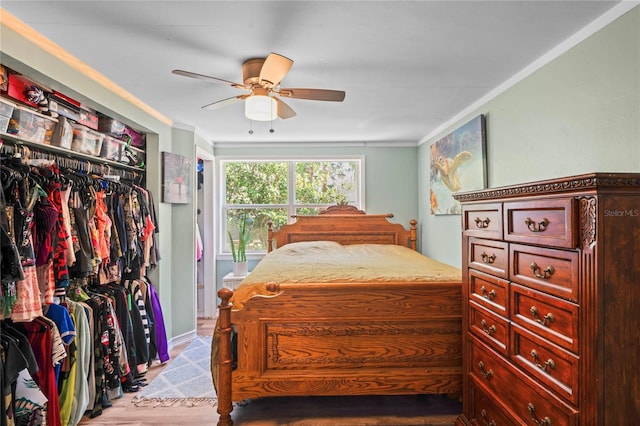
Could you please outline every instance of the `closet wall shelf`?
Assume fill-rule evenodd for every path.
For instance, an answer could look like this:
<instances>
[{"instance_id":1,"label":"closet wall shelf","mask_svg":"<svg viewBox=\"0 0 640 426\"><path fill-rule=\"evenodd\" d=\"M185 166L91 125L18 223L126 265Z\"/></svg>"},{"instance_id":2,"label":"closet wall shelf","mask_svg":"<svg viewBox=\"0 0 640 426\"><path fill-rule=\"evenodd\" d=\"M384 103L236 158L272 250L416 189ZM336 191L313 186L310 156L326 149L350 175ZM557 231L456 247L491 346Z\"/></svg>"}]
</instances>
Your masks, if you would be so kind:
<instances>
[{"instance_id":1,"label":"closet wall shelf","mask_svg":"<svg viewBox=\"0 0 640 426\"><path fill-rule=\"evenodd\" d=\"M18 146L24 146L37 151L44 151L56 154L59 156L63 155L69 158L86 160L88 164L107 165L114 168L133 171L141 173L145 172L144 168L129 165L119 162L87 154L85 154L52 145L38 143L23 139L7 133L0 133L0 139Z\"/></svg>"}]
</instances>

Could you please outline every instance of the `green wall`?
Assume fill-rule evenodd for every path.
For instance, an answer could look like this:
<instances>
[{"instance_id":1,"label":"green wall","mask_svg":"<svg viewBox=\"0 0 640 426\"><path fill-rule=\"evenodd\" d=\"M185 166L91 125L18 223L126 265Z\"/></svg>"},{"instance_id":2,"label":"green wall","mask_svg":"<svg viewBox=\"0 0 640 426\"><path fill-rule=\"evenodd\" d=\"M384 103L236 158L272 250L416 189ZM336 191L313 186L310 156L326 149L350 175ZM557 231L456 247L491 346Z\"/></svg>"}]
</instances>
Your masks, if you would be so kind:
<instances>
[{"instance_id":1,"label":"green wall","mask_svg":"<svg viewBox=\"0 0 640 426\"><path fill-rule=\"evenodd\" d=\"M590 172L640 172L640 7L636 7L523 80L423 144L419 148L419 181L420 219L425 225L421 236L425 254L453 265L461 265L461 227L460 216L434 216L430 214L428 201L429 187L429 147L435 141L479 114L486 114L488 186L494 187Z\"/></svg>"}]
</instances>

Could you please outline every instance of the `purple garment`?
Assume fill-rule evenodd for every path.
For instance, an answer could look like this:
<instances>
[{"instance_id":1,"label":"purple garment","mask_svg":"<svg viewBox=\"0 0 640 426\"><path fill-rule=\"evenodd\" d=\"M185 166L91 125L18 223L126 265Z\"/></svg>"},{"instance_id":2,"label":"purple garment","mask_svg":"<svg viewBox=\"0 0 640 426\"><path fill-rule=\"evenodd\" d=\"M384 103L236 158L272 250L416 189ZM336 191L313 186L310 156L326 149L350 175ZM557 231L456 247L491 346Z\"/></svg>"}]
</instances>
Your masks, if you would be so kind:
<instances>
[{"instance_id":1,"label":"purple garment","mask_svg":"<svg viewBox=\"0 0 640 426\"><path fill-rule=\"evenodd\" d=\"M155 333L158 358L162 364L170 359L168 348L168 344L164 322L162 310L159 298L152 283L147 278L149 296L151 301L155 323Z\"/></svg>"}]
</instances>

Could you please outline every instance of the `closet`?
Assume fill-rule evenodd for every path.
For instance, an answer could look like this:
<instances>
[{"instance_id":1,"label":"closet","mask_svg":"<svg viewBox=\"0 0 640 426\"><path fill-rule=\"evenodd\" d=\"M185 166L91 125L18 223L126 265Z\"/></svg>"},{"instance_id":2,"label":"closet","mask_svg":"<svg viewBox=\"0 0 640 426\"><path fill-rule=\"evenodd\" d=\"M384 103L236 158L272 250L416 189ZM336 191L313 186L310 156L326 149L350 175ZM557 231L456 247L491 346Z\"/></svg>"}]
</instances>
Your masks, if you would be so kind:
<instances>
[{"instance_id":1,"label":"closet","mask_svg":"<svg viewBox=\"0 0 640 426\"><path fill-rule=\"evenodd\" d=\"M10 134L4 130L0 134L0 173L3 181L0 196L0 230L2 234L0 305L0 372L1 382L0 414L1 424L18 424L77 425L84 415L95 417L125 392L135 392L145 384L144 376L152 360L166 362L169 358L167 341L159 298L147 274L161 260L157 242L158 230L153 193L145 188L145 171L141 161L125 164L117 158L99 158L98 153L45 144L21 130Z\"/></svg>"}]
</instances>

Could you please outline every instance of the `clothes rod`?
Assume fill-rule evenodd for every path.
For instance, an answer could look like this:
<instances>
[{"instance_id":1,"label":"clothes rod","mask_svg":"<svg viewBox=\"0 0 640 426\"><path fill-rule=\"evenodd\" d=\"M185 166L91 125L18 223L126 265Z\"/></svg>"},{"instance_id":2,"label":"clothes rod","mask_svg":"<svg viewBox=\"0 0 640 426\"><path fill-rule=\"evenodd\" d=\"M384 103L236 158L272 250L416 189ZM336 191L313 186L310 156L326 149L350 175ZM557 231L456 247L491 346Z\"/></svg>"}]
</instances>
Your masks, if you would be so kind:
<instances>
[{"instance_id":1,"label":"clothes rod","mask_svg":"<svg viewBox=\"0 0 640 426\"><path fill-rule=\"evenodd\" d=\"M73 152L60 152L61 148L49 146L28 146L20 141L4 140L0 140L0 152L14 156L25 160L34 159L50 160L62 167L77 170L84 173L102 176L109 176L118 175L121 179L137 183L142 183L145 171L136 169L130 166L99 158Z\"/></svg>"}]
</instances>

